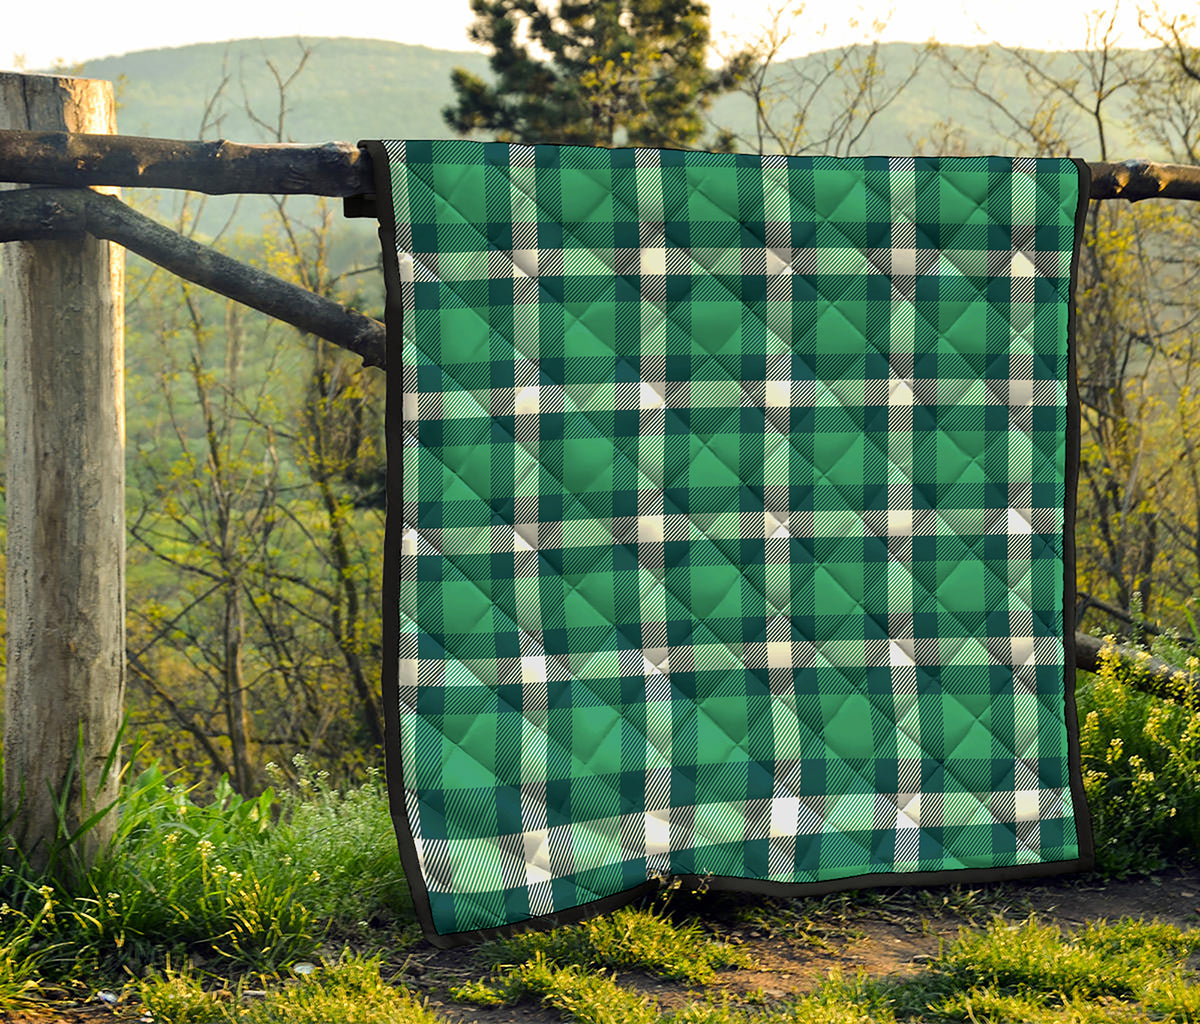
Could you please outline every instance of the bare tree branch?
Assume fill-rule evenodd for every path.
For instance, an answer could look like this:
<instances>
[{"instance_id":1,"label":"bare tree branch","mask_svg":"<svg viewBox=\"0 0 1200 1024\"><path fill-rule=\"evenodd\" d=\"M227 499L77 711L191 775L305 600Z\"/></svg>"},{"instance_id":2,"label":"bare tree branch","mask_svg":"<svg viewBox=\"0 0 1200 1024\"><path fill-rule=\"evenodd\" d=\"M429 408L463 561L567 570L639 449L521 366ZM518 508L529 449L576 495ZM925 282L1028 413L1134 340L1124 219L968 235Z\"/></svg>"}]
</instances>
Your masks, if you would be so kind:
<instances>
[{"instance_id":1,"label":"bare tree branch","mask_svg":"<svg viewBox=\"0 0 1200 1024\"><path fill-rule=\"evenodd\" d=\"M84 232L115 242L186 279L323 338L362 357L364 365L386 369L385 325L191 240L129 208L117 198L84 189L26 189L0 193L0 241L29 240Z\"/></svg>"},{"instance_id":2,"label":"bare tree branch","mask_svg":"<svg viewBox=\"0 0 1200 1024\"><path fill-rule=\"evenodd\" d=\"M1200 166L1157 163L1152 161L1131 159L1120 162L1096 162L1089 165L1092 172L1091 199L1123 199L1132 203L1151 198L1200 200Z\"/></svg>"}]
</instances>

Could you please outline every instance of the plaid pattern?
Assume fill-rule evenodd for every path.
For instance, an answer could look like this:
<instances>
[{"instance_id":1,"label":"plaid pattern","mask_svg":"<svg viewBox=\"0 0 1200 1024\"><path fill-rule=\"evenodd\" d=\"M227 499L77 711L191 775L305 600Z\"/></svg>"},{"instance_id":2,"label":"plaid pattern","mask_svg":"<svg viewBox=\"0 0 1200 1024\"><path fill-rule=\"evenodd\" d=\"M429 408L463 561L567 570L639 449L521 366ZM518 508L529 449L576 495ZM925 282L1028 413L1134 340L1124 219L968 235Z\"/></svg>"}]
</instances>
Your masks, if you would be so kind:
<instances>
[{"instance_id":1,"label":"plaid pattern","mask_svg":"<svg viewBox=\"0 0 1200 1024\"><path fill-rule=\"evenodd\" d=\"M1079 859L1081 799L1072 795L1064 675L1064 513L1068 491L1068 317L1081 172L1070 159L804 158L438 141L386 143L403 313L402 390L403 527L399 555L399 735L403 812L436 935L497 927L578 907L667 875L706 875L800 885L884 874L1040 865Z\"/></svg>"}]
</instances>

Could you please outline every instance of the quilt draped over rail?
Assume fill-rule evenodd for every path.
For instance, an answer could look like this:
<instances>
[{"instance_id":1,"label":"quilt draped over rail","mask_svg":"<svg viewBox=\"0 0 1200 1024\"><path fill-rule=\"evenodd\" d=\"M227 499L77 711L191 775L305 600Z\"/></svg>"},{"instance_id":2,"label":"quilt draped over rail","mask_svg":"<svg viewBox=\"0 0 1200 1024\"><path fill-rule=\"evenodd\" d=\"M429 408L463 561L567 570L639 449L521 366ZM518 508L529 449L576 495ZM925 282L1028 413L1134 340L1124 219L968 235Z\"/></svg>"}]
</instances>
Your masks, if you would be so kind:
<instances>
[{"instance_id":1,"label":"quilt draped over rail","mask_svg":"<svg viewBox=\"0 0 1200 1024\"><path fill-rule=\"evenodd\" d=\"M1079 443L1073 344L1073 288L1088 187L1087 165L1068 159L795 157L445 141L371 141L387 282L388 462L383 661L390 795L403 861L427 938L442 947L524 922L567 921L620 905L670 876L703 877L713 887L797 895L858 886L1010 879L1088 868L1093 846L1080 775L1073 688L1074 503Z\"/></svg>"}]
</instances>

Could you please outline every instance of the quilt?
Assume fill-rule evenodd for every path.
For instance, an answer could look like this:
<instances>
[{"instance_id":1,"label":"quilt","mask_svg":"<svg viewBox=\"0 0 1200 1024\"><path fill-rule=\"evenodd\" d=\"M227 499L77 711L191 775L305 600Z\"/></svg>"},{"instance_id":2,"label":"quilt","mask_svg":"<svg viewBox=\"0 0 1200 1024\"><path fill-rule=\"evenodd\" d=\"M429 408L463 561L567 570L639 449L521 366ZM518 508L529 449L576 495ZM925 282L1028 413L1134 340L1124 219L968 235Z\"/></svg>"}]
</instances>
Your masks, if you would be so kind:
<instances>
[{"instance_id":1,"label":"quilt","mask_svg":"<svg viewBox=\"0 0 1200 1024\"><path fill-rule=\"evenodd\" d=\"M387 291L387 459L383 674L389 787L402 860L426 936L439 947L607 911L674 877L716 888L799 895L855 887L1014 879L1090 868L1094 851L1080 773L1073 686L1074 504L1080 441L1073 344L1073 290L1089 182L1087 164L1067 158L827 158L447 141L363 142L373 161Z\"/></svg>"}]
</instances>

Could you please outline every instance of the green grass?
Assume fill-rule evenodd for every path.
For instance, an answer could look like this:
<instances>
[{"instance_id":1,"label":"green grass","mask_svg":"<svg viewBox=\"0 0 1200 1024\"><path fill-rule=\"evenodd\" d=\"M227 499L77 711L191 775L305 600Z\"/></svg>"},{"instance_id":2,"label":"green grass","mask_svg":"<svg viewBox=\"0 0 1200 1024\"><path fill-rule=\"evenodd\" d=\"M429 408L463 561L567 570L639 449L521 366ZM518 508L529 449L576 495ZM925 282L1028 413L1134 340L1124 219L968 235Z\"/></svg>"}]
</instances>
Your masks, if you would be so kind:
<instances>
[{"instance_id":1,"label":"green grass","mask_svg":"<svg viewBox=\"0 0 1200 1024\"><path fill-rule=\"evenodd\" d=\"M558 928L547 932L530 932L489 944L480 951L481 958L494 963L512 963L540 958L548 964L603 970L639 970L661 977L703 984L711 980L716 970L723 967L748 967L752 964L746 953L711 937L695 921L678 926L652 909L625 907L575 926Z\"/></svg>"},{"instance_id":2,"label":"green grass","mask_svg":"<svg viewBox=\"0 0 1200 1024\"><path fill-rule=\"evenodd\" d=\"M512 1005L527 999L534 999L549 1007L562 1011L569 1019L586 1024L657 1024L661 1017L657 1004L651 999L621 986L611 976L587 970L577 962L561 966L552 963L542 952L535 952L530 960L502 971L492 982L475 982L454 989L453 994L460 1000L482 1006Z\"/></svg>"},{"instance_id":3,"label":"green grass","mask_svg":"<svg viewBox=\"0 0 1200 1024\"><path fill-rule=\"evenodd\" d=\"M1200 995L1193 972L1186 970L1187 958L1200 948L1200 930L1184 931L1164 923L1125 919L1115 923L1093 922L1077 934L1067 935L1054 925L1042 923L1032 917L1017 925L997 918L985 932L963 932L933 965L933 989L944 993L929 1004L934 1020L1053 1021L1127 1021L1157 1019L1193 1020Z\"/></svg>"},{"instance_id":4,"label":"green grass","mask_svg":"<svg viewBox=\"0 0 1200 1024\"><path fill-rule=\"evenodd\" d=\"M417 935L408 883L402 869L382 772L369 766L364 784L341 788L332 787L325 772L314 771L304 758L297 756L291 760L300 780L296 787L283 792L280 817L261 851L260 866L264 871L270 864L298 865L319 875L319 883L307 887L306 904L338 937L364 939L382 924L396 921L409 927L413 938Z\"/></svg>"},{"instance_id":5,"label":"green grass","mask_svg":"<svg viewBox=\"0 0 1200 1024\"><path fill-rule=\"evenodd\" d=\"M58 977L95 972L109 974L191 956L214 960L231 972L272 971L301 957L311 957L329 938L386 941L394 948L410 944L417 935L380 773L371 771L363 784L338 791L300 757L295 762L302 783L279 794L269 788L253 800L239 797L224 779L208 799L173 783L157 765L149 768L122 786L116 839L76 883L46 881L11 863L0 870L0 1001L38 975Z\"/></svg>"},{"instance_id":6,"label":"green grass","mask_svg":"<svg viewBox=\"0 0 1200 1024\"><path fill-rule=\"evenodd\" d=\"M865 936L859 924L864 916L897 924L913 932L923 931L928 918L953 916L965 923L984 923L998 912L1007 912L1017 907L1027 908L1028 900L1017 886L997 884L981 888L957 885L920 888L892 887L843 891L799 900L766 897L748 901L726 894L718 894L718 912L724 906L737 928L818 952L830 953Z\"/></svg>"},{"instance_id":7,"label":"green grass","mask_svg":"<svg viewBox=\"0 0 1200 1024\"><path fill-rule=\"evenodd\" d=\"M324 964L310 975L286 980L277 976L256 979L265 987L240 984L231 988L221 985L205 987L202 978L194 971L168 971L153 975L138 985L138 994L145 1012L155 1020L177 1024L362 1024L435 1024L439 1019L408 991L391 985L381 977L379 960L348 955L333 963ZM250 988L262 995L246 995Z\"/></svg>"},{"instance_id":8,"label":"green grass","mask_svg":"<svg viewBox=\"0 0 1200 1024\"><path fill-rule=\"evenodd\" d=\"M670 925L644 910L629 910L622 925L606 934L604 957L597 957L589 923L549 933L541 943L505 944L505 951L525 958L497 968L490 977L452 988L455 999L478 1006L511 1006L530 1002L559 1011L566 1020L587 1024L777 1024L811 1022L850 1024L869 1021L945 1024L952 1022L1049 1022L1195 1020L1200 1009L1200 989L1187 961L1200 950L1200 930L1182 930L1170 924L1139 920L1095 921L1073 934L1031 915L1018 923L996 915L985 929L964 927L917 976L900 980L874 980L861 973L849 979L836 970L810 994L782 1001L696 990L681 1009L669 1011L610 972L613 964L645 970L647 959L658 963L657 973L702 985L712 977L682 968L688 958L669 933ZM649 958L644 955L644 931L668 929L659 945L670 953Z\"/></svg>"},{"instance_id":9,"label":"green grass","mask_svg":"<svg viewBox=\"0 0 1200 1024\"><path fill-rule=\"evenodd\" d=\"M1038 922L1033 915L1018 926L997 918L985 932L964 932L938 961L938 972L957 989L992 991L1014 996L1034 992L1093 999L1104 997L1134 999L1200 947L1200 931L1184 933L1170 925L1125 919L1114 925L1092 922L1078 935L1065 936L1057 926Z\"/></svg>"}]
</instances>

